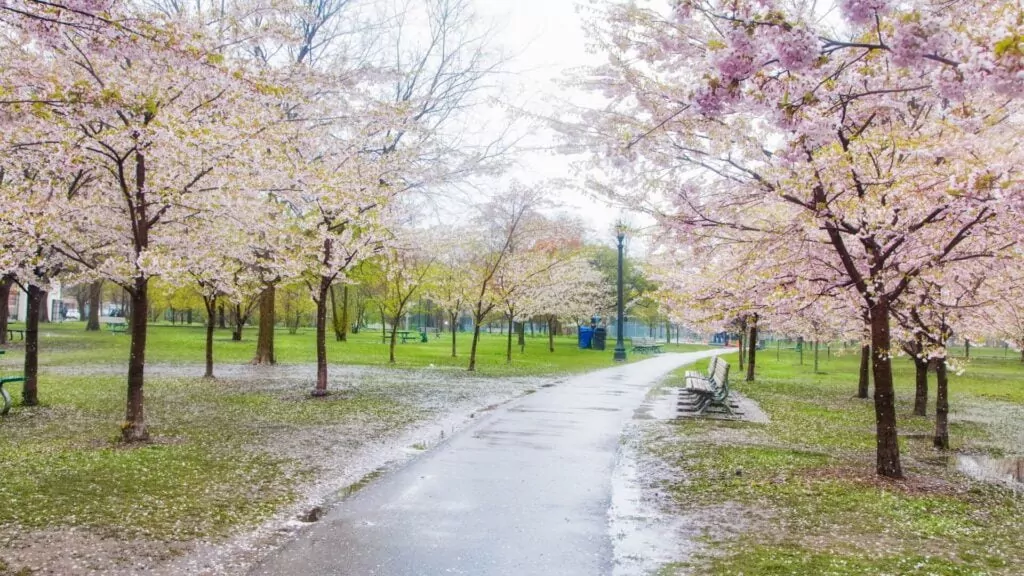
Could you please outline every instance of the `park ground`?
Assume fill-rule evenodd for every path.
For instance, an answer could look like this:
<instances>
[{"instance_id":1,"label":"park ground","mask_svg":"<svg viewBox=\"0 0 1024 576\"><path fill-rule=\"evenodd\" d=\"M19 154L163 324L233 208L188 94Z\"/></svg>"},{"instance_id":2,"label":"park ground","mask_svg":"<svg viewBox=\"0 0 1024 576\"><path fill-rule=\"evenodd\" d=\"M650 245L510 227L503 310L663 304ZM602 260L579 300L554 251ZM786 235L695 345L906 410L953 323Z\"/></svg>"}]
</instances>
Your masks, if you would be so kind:
<instances>
[{"instance_id":1,"label":"park ground","mask_svg":"<svg viewBox=\"0 0 1024 576\"><path fill-rule=\"evenodd\" d=\"M256 331L247 331L243 342L232 342L229 330L218 330L215 338L216 381L203 380L204 330L201 326L152 326L147 359L146 409L153 442L140 448L120 445L118 424L123 418L128 337L107 332L86 333L82 322L46 325L41 331L40 407L18 406L0 421L0 574L55 574L231 572L261 546L271 546L297 528L296 517L381 473L380 469L428 449L482 410L563 380L567 374L612 366L611 352L580 351L572 338L556 338L556 353L548 352L546 335L528 336L524 352L515 347L512 365L506 364L504 336L484 333L475 374L466 372L470 336L458 335L459 358L452 360L450 335L397 346L397 364L391 367L379 333L352 334L348 343L328 341L331 396L315 399L308 396L315 378L313 330L276 333L277 367L250 367ZM0 362L4 374L21 373L22 347L15 341Z\"/></svg>"},{"instance_id":2,"label":"park ground","mask_svg":"<svg viewBox=\"0 0 1024 576\"><path fill-rule=\"evenodd\" d=\"M933 419L912 416L914 365L903 357L894 360L905 481L886 481L874 476L873 404L855 397L859 358L853 347L845 354L821 350L819 373L815 373L810 355L805 353L802 366L795 351L770 348L759 353L757 381L747 384L735 368L731 380L734 389L758 403L771 419L766 423L712 420L648 421L639 428L638 467L649 472L644 481L648 496L659 500L664 526L675 526L676 561L663 563L656 574L761 575L1018 575L1024 573L1024 486L977 481L958 471L957 463L964 460L1020 458L1024 444L1024 368L1015 352L974 347L962 373L951 378L951 451L945 452L932 448ZM681 370L664 382L662 393L682 384ZM735 365L736 354L727 357Z\"/></svg>"},{"instance_id":3,"label":"park ground","mask_svg":"<svg viewBox=\"0 0 1024 576\"><path fill-rule=\"evenodd\" d=\"M527 338L527 349L506 366L504 337L484 334L478 374L464 371L469 337L459 336L460 359L451 360L448 337L398 346L398 366L390 367L379 334L359 334L347 343L329 342L332 396L309 398L314 373L312 332L277 333L278 367L249 367L256 331L233 343L228 330L216 332L217 381L202 380L203 328L155 326L151 330L146 414L155 440L147 446L127 448L118 443L128 339L122 335L83 332L81 322L44 327L40 407L17 407L0 424L0 574L122 574L239 573L257 551L288 539L302 524L295 519L316 505L344 495L408 458L433 447L461 425L495 405L565 380L567 374L612 366L611 354L577 350L570 338L557 339L554 355L546 350L546 337ZM768 423L640 419L634 437L639 482L667 525L679 530L663 536L673 549L654 571L659 574L1008 575L1024 572L1024 497L1011 488L970 479L956 470L956 455L1014 456L1024 447L1024 368L1012 352L979 348L951 382L952 450L943 454L930 447L931 419L911 416L913 365L901 358L895 361L906 481L880 481L874 477L873 415L870 401L854 399L858 357L840 349L822 353L818 374L808 353L801 366L794 351L769 349L759 354L757 382L746 384L734 369L733 388L759 404L771 419ZM0 363L5 373L20 372L20 348L14 343ZM681 372L665 380L652 398L679 384Z\"/></svg>"}]
</instances>

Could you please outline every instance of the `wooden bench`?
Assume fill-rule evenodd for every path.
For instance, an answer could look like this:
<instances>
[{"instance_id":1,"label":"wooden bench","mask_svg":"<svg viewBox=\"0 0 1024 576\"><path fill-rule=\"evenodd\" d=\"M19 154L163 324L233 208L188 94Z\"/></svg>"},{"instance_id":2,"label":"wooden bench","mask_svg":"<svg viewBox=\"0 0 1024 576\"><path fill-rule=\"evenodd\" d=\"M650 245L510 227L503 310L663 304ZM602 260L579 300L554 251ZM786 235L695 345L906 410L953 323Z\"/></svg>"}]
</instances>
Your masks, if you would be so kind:
<instances>
[{"instance_id":1,"label":"wooden bench","mask_svg":"<svg viewBox=\"0 0 1024 576\"><path fill-rule=\"evenodd\" d=\"M8 337L8 341L14 341L13 335L16 333L20 335L20 340L24 342L25 336L25 329L16 329L8 328L7 331Z\"/></svg>"},{"instance_id":2,"label":"wooden bench","mask_svg":"<svg viewBox=\"0 0 1024 576\"><path fill-rule=\"evenodd\" d=\"M728 374L730 366L725 360L715 357L709 367L709 374L705 375L695 372L688 372L685 379L687 391L694 397L694 402L686 408L701 415L710 407L720 408L730 415L736 415L729 400Z\"/></svg>"},{"instance_id":3,"label":"wooden bench","mask_svg":"<svg viewBox=\"0 0 1024 576\"><path fill-rule=\"evenodd\" d=\"M127 322L106 322L106 325L111 334L125 334L127 330Z\"/></svg>"},{"instance_id":4,"label":"wooden bench","mask_svg":"<svg viewBox=\"0 0 1024 576\"><path fill-rule=\"evenodd\" d=\"M654 338L631 338L632 352L643 354L657 354L662 352L661 347Z\"/></svg>"},{"instance_id":5,"label":"wooden bench","mask_svg":"<svg viewBox=\"0 0 1024 576\"><path fill-rule=\"evenodd\" d=\"M13 376L11 377L0 377L0 416L5 415L9 412L12 404L12 400L8 391L4 389L4 384L18 382L24 382L24 376ZM0 350L0 355L4 354L5 350Z\"/></svg>"}]
</instances>

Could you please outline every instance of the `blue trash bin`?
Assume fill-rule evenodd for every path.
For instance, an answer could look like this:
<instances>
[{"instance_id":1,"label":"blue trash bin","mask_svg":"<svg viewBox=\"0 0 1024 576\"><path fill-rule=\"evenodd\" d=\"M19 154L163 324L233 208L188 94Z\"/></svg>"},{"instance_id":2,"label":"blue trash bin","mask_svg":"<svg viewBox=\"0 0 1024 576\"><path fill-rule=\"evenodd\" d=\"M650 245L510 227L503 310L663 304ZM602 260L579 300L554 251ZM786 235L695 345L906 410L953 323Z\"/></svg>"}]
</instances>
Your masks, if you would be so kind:
<instances>
[{"instance_id":1,"label":"blue trash bin","mask_svg":"<svg viewBox=\"0 0 1024 576\"><path fill-rule=\"evenodd\" d=\"M578 345L580 349L590 349L594 331L590 326L581 326L578 331Z\"/></svg>"}]
</instances>

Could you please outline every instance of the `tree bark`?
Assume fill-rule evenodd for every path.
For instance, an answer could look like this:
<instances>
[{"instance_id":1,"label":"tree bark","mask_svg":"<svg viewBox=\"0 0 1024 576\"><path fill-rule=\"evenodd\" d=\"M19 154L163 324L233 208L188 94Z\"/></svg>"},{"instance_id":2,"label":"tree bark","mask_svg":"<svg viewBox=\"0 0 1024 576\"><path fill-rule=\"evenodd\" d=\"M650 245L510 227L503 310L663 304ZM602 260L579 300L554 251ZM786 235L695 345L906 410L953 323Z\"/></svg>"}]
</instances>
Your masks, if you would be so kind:
<instances>
[{"instance_id":1,"label":"tree bark","mask_svg":"<svg viewBox=\"0 0 1024 576\"><path fill-rule=\"evenodd\" d=\"M260 296L260 319L258 333L256 355L251 363L255 365L271 365L276 364L274 349L275 305L275 284L270 283Z\"/></svg>"},{"instance_id":2,"label":"tree bark","mask_svg":"<svg viewBox=\"0 0 1024 576\"><path fill-rule=\"evenodd\" d=\"M525 337L525 323L519 322L517 328L518 340L518 344L520 348L520 352L523 353L525 350L525 346L526 342ZM531 324L532 327L532 321Z\"/></svg>"},{"instance_id":3,"label":"tree bark","mask_svg":"<svg viewBox=\"0 0 1024 576\"><path fill-rule=\"evenodd\" d=\"M241 304L235 304L234 322L234 326L232 332L232 341L242 341L245 322L248 319L243 315L242 306Z\"/></svg>"},{"instance_id":4,"label":"tree bark","mask_svg":"<svg viewBox=\"0 0 1024 576\"><path fill-rule=\"evenodd\" d=\"M968 361L970 358L970 340L965 338L964 342L965 352L965 357Z\"/></svg>"},{"instance_id":5,"label":"tree bark","mask_svg":"<svg viewBox=\"0 0 1024 576\"><path fill-rule=\"evenodd\" d=\"M555 322L555 318L553 314L548 317L548 327L547 325L548 336L549 352L555 352L554 342Z\"/></svg>"},{"instance_id":6,"label":"tree bark","mask_svg":"<svg viewBox=\"0 0 1024 576\"><path fill-rule=\"evenodd\" d=\"M861 350L861 359L857 398L867 399L869 395L870 379L869 375L870 371L870 362L871 349L869 345L862 345Z\"/></svg>"},{"instance_id":7,"label":"tree bark","mask_svg":"<svg viewBox=\"0 0 1024 576\"><path fill-rule=\"evenodd\" d=\"M820 344L819 340L815 339L813 343L814 351L814 373L817 374L819 373L819 356Z\"/></svg>"},{"instance_id":8,"label":"tree bark","mask_svg":"<svg viewBox=\"0 0 1024 576\"><path fill-rule=\"evenodd\" d=\"M122 439L128 443L148 440L149 436L145 421L143 388L148 318L148 278L136 278L130 295L132 308L131 323L131 339L128 375L128 389L125 421L122 425Z\"/></svg>"},{"instance_id":9,"label":"tree bark","mask_svg":"<svg viewBox=\"0 0 1024 576\"><path fill-rule=\"evenodd\" d=\"M326 322L328 299L331 283L331 279L321 277L316 304L316 332L317 378L313 396L323 396L327 394L327 375L326 332Z\"/></svg>"},{"instance_id":10,"label":"tree bark","mask_svg":"<svg viewBox=\"0 0 1024 576\"><path fill-rule=\"evenodd\" d=\"M879 475L891 478L903 478L896 423L895 400L891 362L889 357L891 353L891 335L889 323L890 315L889 303L883 294L873 305L871 311L871 347L873 356L872 369L874 380L874 398L876 421L876 470Z\"/></svg>"},{"instance_id":11,"label":"tree bark","mask_svg":"<svg viewBox=\"0 0 1024 576\"><path fill-rule=\"evenodd\" d=\"M34 285L29 284L26 289L28 297L26 319L24 367L24 379L22 393L22 403L26 406L33 406L38 405L38 364L39 342L39 325L41 317L40 309L45 307L46 292Z\"/></svg>"},{"instance_id":12,"label":"tree bark","mask_svg":"<svg viewBox=\"0 0 1024 576\"><path fill-rule=\"evenodd\" d=\"M934 447L945 450L949 448L949 437L948 414L949 410L948 399L948 375L946 361L944 357L937 360L936 371L937 377L935 430Z\"/></svg>"},{"instance_id":13,"label":"tree bark","mask_svg":"<svg viewBox=\"0 0 1024 576\"><path fill-rule=\"evenodd\" d=\"M219 304L217 312L219 328L224 329L226 328L225 306L222 302L221 304Z\"/></svg>"},{"instance_id":14,"label":"tree bark","mask_svg":"<svg viewBox=\"0 0 1024 576\"><path fill-rule=\"evenodd\" d=\"M395 352L397 340L397 326L398 322L397 319L392 323L392 327L390 335L389 348L389 364L396 364Z\"/></svg>"},{"instance_id":15,"label":"tree bark","mask_svg":"<svg viewBox=\"0 0 1024 576\"><path fill-rule=\"evenodd\" d=\"M342 341L341 319L338 313L338 309L336 299L336 287L332 286L329 292L332 315L331 313L332 321L332 327L335 334L336 341Z\"/></svg>"},{"instance_id":16,"label":"tree bark","mask_svg":"<svg viewBox=\"0 0 1024 576\"><path fill-rule=\"evenodd\" d=\"M98 280L90 284L88 290L88 297L89 311L85 331L100 331L100 310L102 306L102 296L103 280Z\"/></svg>"},{"instance_id":17,"label":"tree bark","mask_svg":"<svg viewBox=\"0 0 1024 576\"><path fill-rule=\"evenodd\" d=\"M476 357L480 332L480 323L474 318L474 328L471 346L471 353L467 370L471 372L476 371Z\"/></svg>"},{"instance_id":18,"label":"tree bark","mask_svg":"<svg viewBox=\"0 0 1024 576\"><path fill-rule=\"evenodd\" d=\"M755 379L756 353L758 337L757 317L756 314L750 326L749 345L749 354L747 366L746 382L753 382Z\"/></svg>"},{"instance_id":19,"label":"tree bark","mask_svg":"<svg viewBox=\"0 0 1024 576\"><path fill-rule=\"evenodd\" d=\"M216 326L217 316L217 296L204 296L204 302L207 313L206 334L205 367L204 378L210 379L214 378L213 366L214 366L213 352L214 334Z\"/></svg>"},{"instance_id":20,"label":"tree bark","mask_svg":"<svg viewBox=\"0 0 1024 576\"><path fill-rule=\"evenodd\" d=\"M913 359L915 367L915 398L913 414L917 416L926 416L928 396L928 377L929 361L915 356Z\"/></svg>"},{"instance_id":21,"label":"tree bark","mask_svg":"<svg viewBox=\"0 0 1024 576\"><path fill-rule=\"evenodd\" d=\"M456 359L457 355L457 347L456 349L457 341L457 332L455 324L457 320L457 313L450 313L451 330L452 342L451 357Z\"/></svg>"},{"instance_id":22,"label":"tree bark","mask_svg":"<svg viewBox=\"0 0 1024 576\"><path fill-rule=\"evenodd\" d=\"M38 307L38 312L37 316L40 323L48 323L51 321L47 304L48 298L48 291L42 291L42 298L41 303Z\"/></svg>"},{"instance_id":23,"label":"tree bark","mask_svg":"<svg viewBox=\"0 0 1024 576\"><path fill-rule=\"evenodd\" d=\"M799 355L799 365L802 366L803 364L803 348L804 340L802 336L797 338L797 347Z\"/></svg>"},{"instance_id":24,"label":"tree bark","mask_svg":"<svg viewBox=\"0 0 1024 576\"><path fill-rule=\"evenodd\" d=\"M507 342L507 350L506 359L507 363L511 364L512 360L512 340L514 325L513 317L509 314L507 326L508 327Z\"/></svg>"},{"instance_id":25,"label":"tree bark","mask_svg":"<svg viewBox=\"0 0 1024 576\"><path fill-rule=\"evenodd\" d=\"M347 342L347 337L349 330L349 285L345 284L342 289L342 304L341 327L339 337L339 341Z\"/></svg>"},{"instance_id":26,"label":"tree bark","mask_svg":"<svg viewBox=\"0 0 1024 576\"><path fill-rule=\"evenodd\" d=\"M0 277L0 345L7 345L7 332L9 321L9 309L8 305L12 288L14 284L13 278L9 276Z\"/></svg>"},{"instance_id":27,"label":"tree bark","mask_svg":"<svg viewBox=\"0 0 1024 576\"><path fill-rule=\"evenodd\" d=\"M746 327L744 326L740 336L739 335L738 342L739 370L742 371L745 369L745 364L744 351L745 349L744 344L746 340L745 335Z\"/></svg>"}]
</instances>

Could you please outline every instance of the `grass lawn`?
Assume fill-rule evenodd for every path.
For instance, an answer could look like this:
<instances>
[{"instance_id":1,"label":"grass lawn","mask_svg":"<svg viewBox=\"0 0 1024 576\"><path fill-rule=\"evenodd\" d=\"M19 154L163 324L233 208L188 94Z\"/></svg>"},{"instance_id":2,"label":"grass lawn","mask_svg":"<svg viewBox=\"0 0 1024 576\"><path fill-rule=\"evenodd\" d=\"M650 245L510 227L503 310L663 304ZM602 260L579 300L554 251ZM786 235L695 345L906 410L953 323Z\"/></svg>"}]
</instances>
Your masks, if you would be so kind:
<instances>
[{"instance_id":1,"label":"grass lawn","mask_svg":"<svg viewBox=\"0 0 1024 576\"><path fill-rule=\"evenodd\" d=\"M885 481L874 476L874 416L872 402L855 398L859 357L853 353L829 357L821 351L819 375L813 372L813 357L805 351L803 367L793 351L769 349L758 355L758 382L746 384L735 369L731 386L759 402L772 419L768 425L704 420L685 421L656 429L649 439L649 449L675 472L664 487L682 512L709 519L706 554L687 565L665 566L663 574L690 573L724 575L1020 575L1024 571L1024 496L1008 487L987 484L964 477L951 465L955 456L931 448L932 418L912 417L914 365L903 357L894 363L905 481ZM1003 350L974 349L962 375L951 376L952 453L1021 454L1024 447L1024 367L1012 352L1003 360ZM930 380L934 400L934 374Z\"/></svg>"},{"instance_id":2,"label":"grass lawn","mask_svg":"<svg viewBox=\"0 0 1024 576\"><path fill-rule=\"evenodd\" d=\"M81 322L42 326L40 391L41 407L19 406L20 386L9 387L16 402L11 414L0 419L0 541L0 576L31 565L19 552L37 533L49 531L180 545L198 538L219 538L265 520L300 496L301 487L323 473L322 458L343 459L371 442L388 437L454 404L480 406L494 397L507 397L530 391L543 377L613 366L612 351L579 350L571 338L557 338L555 354L548 351L546 336L528 337L525 353L515 347L513 364L505 364L505 337L483 334L477 374L465 372L470 335L458 335L459 358L450 358L450 334L422 343L397 344L398 369L387 368L387 349L376 332L351 335L347 344L328 339L333 395L315 400L308 395L314 380L314 332L307 328L293 335L282 329L276 335L278 368L246 367L254 352L256 329L247 330L243 342L232 342L228 330L217 330L215 355L223 377L213 382L197 378L204 355L204 327L153 325L148 340L146 398L147 420L155 441L142 447L124 447L118 441L125 400L125 375L129 336L86 332ZM14 342L0 362L4 374L21 373L23 345ZM696 349L700 346L668 346L672 350ZM62 573L62 567L46 566L52 573Z\"/></svg>"},{"instance_id":3,"label":"grass lawn","mask_svg":"<svg viewBox=\"0 0 1024 576\"><path fill-rule=\"evenodd\" d=\"M506 363L506 340L503 335L485 333L481 335L477 363L478 372L485 376L534 375L579 372L612 366L613 339L605 352L578 349L575 337L557 337L555 345L556 353L549 353L547 337L538 333L535 337L527 334L525 351L521 353L513 340L513 363ZM110 334L105 328L102 332L84 332L84 321L42 325L40 366L72 366L94 364L127 364L130 336ZM200 324L177 326L157 324L150 326L147 342L147 363L204 363L205 345L205 328ZM451 358L451 334L443 334L424 343L417 341L396 345L396 366L400 368L427 367L463 368L467 366L471 340L470 332L457 335L457 358ZM328 333L327 352L330 364L388 365L388 345L382 343L381 333L362 331L358 334L349 334L349 342L337 342L332 333ZM296 335L280 328L275 334L275 358L282 364L315 363L315 330L303 327ZM230 330L218 329L215 335L214 353L215 363L247 364L254 356L257 331L254 327L243 332L243 341L232 341ZM21 360L21 343L15 342L9 349L4 365L11 365ZM700 346L672 344L665 347L666 351L688 351L704 348Z\"/></svg>"}]
</instances>

